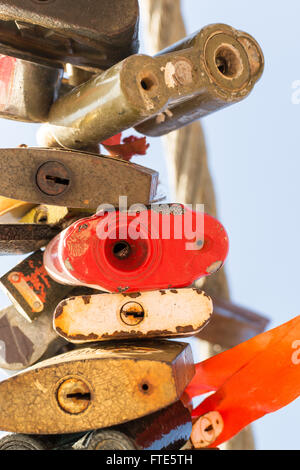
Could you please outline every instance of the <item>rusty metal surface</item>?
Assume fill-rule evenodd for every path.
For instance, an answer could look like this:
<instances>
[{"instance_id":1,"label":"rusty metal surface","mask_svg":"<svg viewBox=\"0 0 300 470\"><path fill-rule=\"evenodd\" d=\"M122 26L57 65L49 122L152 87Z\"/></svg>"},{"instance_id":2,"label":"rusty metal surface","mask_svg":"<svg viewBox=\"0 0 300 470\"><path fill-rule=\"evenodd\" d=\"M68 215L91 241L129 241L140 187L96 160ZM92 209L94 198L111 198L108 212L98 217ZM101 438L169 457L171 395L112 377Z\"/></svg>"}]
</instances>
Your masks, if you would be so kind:
<instances>
[{"instance_id":1,"label":"rusty metal surface","mask_svg":"<svg viewBox=\"0 0 300 470\"><path fill-rule=\"evenodd\" d=\"M214 309L214 313L209 324L197 336L202 339L229 349L265 331L269 323L269 319L248 309L239 306L231 302L221 299L213 298Z\"/></svg>"},{"instance_id":2,"label":"rusty metal surface","mask_svg":"<svg viewBox=\"0 0 300 470\"><path fill-rule=\"evenodd\" d=\"M168 406L178 400L194 374L194 365L190 346L185 343L155 340L133 343L124 342L116 346L109 344L100 347L94 346L69 352L38 364L23 372L0 383L0 430L33 434L59 434L86 431L112 426L148 415ZM60 405L57 392L68 379L69 383L67 400L74 400L75 409L66 411ZM79 409L81 399L89 402L85 410ZM78 391L76 379L85 384L86 388ZM73 388L69 382L73 379Z\"/></svg>"},{"instance_id":3,"label":"rusty metal surface","mask_svg":"<svg viewBox=\"0 0 300 470\"><path fill-rule=\"evenodd\" d=\"M55 68L26 61L12 57L0 55L0 117L2 118L28 122L43 122L47 120L50 107L55 100L57 99L63 74L63 69L58 67Z\"/></svg>"},{"instance_id":4,"label":"rusty metal surface","mask_svg":"<svg viewBox=\"0 0 300 470\"><path fill-rule=\"evenodd\" d=\"M262 74L264 66L264 58L260 47L256 40L248 34L223 24L208 25L200 31L160 52L155 58L159 62L166 86L166 95L169 106L161 113L145 121L135 128L140 132L150 136L160 136L186 125L213 112L238 102L247 97Z\"/></svg>"},{"instance_id":5,"label":"rusty metal surface","mask_svg":"<svg viewBox=\"0 0 300 470\"><path fill-rule=\"evenodd\" d=\"M139 12L137 0L75 0L34 0L0 0L0 52L23 59L44 62L61 62L90 67L104 69L138 51L138 30Z\"/></svg>"},{"instance_id":6,"label":"rusty metal surface","mask_svg":"<svg viewBox=\"0 0 300 470\"><path fill-rule=\"evenodd\" d=\"M72 297L61 302L57 307L54 313L54 327L59 335L71 342L76 343L143 338L160 337L181 337L194 335L207 324L212 315L213 307L211 299L204 292L197 289L172 289L143 292L138 292L130 294L104 294L88 296Z\"/></svg>"},{"instance_id":7,"label":"rusty metal surface","mask_svg":"<svg viewBox=\"0 0 300 470\"><path fill-rule=\"evenodd\" d=\"M156 194L158 175L156 171L112 157L96 155L83 152L70 151L59 149L25 148L12 148L10 149L0 149L0 167L1 195L39 204L46 204L64 206L74 208L97 208L101 203L110 204L117 207L119 203L119 196L128 196L128 205L137 203L149 204ZM61 171L53 172L62 167L67 171L62 175ZM46 164L49 171L42 173L42 166L44 170Z\"/></svg>"},{"instance_id":8,"label":"rusty metal surface","mask_svg":"<svg viewBox=\"0 0 300 470\"><path fill-rule=\"evenodd\" d=\"M38 224L0 224L0 255L12 255L29 253L47 245L52 238L59 233L61 227Z\"/></svg>"}]
</instances>

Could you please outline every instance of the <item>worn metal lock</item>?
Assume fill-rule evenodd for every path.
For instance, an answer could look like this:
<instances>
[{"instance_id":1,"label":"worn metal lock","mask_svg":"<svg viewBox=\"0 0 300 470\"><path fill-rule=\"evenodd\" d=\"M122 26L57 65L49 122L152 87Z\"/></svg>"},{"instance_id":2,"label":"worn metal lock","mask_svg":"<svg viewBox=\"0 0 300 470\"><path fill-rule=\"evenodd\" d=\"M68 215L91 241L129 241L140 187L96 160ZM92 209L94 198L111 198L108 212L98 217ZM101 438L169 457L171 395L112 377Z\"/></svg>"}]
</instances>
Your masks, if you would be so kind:
<instances>
[{"instance_id":1,"label":"worn metal lock","mask_svg":"<svg viewBox=\"0 0 300 470\"><path fill-rule=\"evenodd\" d=\"M97 144L119 133L160 112L167 104L167 98L165 94L165 84L157 62L154 58L144 55L134 55L125 59L111 68L93 77L87 82L74 89L56 101L49 112L49 123L41 127L38 134L38 144L44 147L54 147L61 146L67 148L75 148L80 149L93 144Z\"/></svg>"},{"instance_id":2,"label":"worn metal lock","mask_svg":"<svg viewBox=\"0 0 300 470\"><path fill-rule=\"evenodd\" d=\"M120 196L126 196L129 205L139 202L146 205L151 203L156 194L158 179L158 172L117 158L80 152L57 149L27 148L12 148L10 149L0 149L0 165L1 195L11 198L16 198L38 204L46 204L63 206L73 208L96 209L102 202L118 207Z\"/></svg>"},{"instance_id":3,"label":"worn metal lock","mask_svg":"<svg viewBox=\"0 0 300 470\"><path fill-rule=\"evenodd\" d=\"M166 407L178 400L194 375L194 364L190 346L185 343L158 340L132 343L124 342L117 346L106 343L99 348L95 346L84 349L75 350L43 362L11 378L0 383L0 430L30 434L58 434L85 431L111 426L142 417ZM26 417L23 413L26 408Z\"/></svg>"},{"instance_id":4,"label":"worn metal lock","mask_svg":"<svg viewBox=\"0 0 300 470\"><path fill-rule=\"evenodd\" d=\"M124 293L160 289L166 289L190 286L198 278L211 274L221 268L226 258L228 250L228 238L224 227L215 219L207 214L194 212L189 208L180 204L151 205L151 210L137 204L131 211L102 212L90 218L81 219L62 232L50 242L45 251L44 261L48 274L58 282L73 285L86 285L106 291Z\"/></svg>"},{"instance_id":5,"label":"worn metal lock","mask_svg":"<svg viewBox=\"0 0 300 470\"><path fill-rule=\"evenodd\" d=\"M9 255L30 253L31 252L36 251L49 243L51 239L55 237L60 231L60 227L44 224L0 224L0 255Z\"/></svg>"},{"instance_id":6,"label":"worn metal lock","mask_svg":"<svg viewBox=\"0 0 300 470\"><path fill-rule=\"evenodd\" d=\"M52 324L52 315L49 313L41 316L31 323L27 320L12 306L0 311L0 367L9 370L21 370L30 366L42 358L45 359L54 356L66 342L55 333Z\"/></svg>"},{"instance_id":7,"label":"worn metal lock","mask_svg":"<svg viewBox=\"0 0 300 470\"><path fill-rule=\"evenodd\" d=\"M53 102L57 99L63 75L63 68L58 65L57 67L26 61L8 56L0 55L0 117L2 118L28 122L42 122L47 121L49 110Z\"/></svg>"},{"instance_id":8,"label":"worn metal lock","mask_svg":"<svg viewBox=\"0 0 300 470\"><path fill-rule=\"evenodd\" d=\"M19 312L29 321L34 320L42 315L52 315L58 303L62 300L70 295L71 290L71 286L63 286L53 281L49 276L43 265L43 251L39 250L32 254L0 278L0 286L9 297Z\"/></svg>"},{"instance_id":9,"label":"worn metal lock","mask_svg":"<svg viewBox=\"0 0 300 470\"><path fill-rule=\"evenodd\" d=\"M138 35L137 31L139 15L138 0L80 0L23 0L0 0L0 52L9 55L25 60L33 61L70 63L75 65L103 69L107 68L126 57L137 52L138 48Z\"/></svg>"},{"instance_id":10,"label":"worn metal lock","mask_svg":"<svg viewBox=\"0 0 300 470\"><path fill-rule=\"evenodd\" d=\"M191 416L189 412L183 405L181 401L178 401L173 404L161 410L138 419L114 427L99 429L86 433L76 433L59 435L39 435L11 434L0 439L0 450L65 450L69 449L78 450L167 450L179 450L188 440L192 430Z\"/></svg>"},{"instance_id":11,"label":"worn metal lock","mask_svg":"<svg viewBox=\"0 0 300 470\"><path fill-rule=\"evenodd\" d=\"M135 128L140 132L150 136L160 136L186 125L213 112L238 102L247 97L263 73L264 65L264 58L260 47L256 40L248 34L223 24L213 24L167 48L159 53L155 58L159 62L166 86L167 108L161 113L154 117L148 119Z\"/></svg>"},{"instance_id":12,"label":"worn metal lock","mask_svg":"<svg viewBox=\"0 0 300 470\"><path fill-rule=\"evenodd\" d=\"M238 31L227 25L218 24L208 26L192 37L187 38L163 51L153 58L143 55L132 56L103 73L94 77L56 101L51 108L49 115L49 124L45 124L39 131L38 138L39 145L53 147L60 145L67 148L83 148L87 145L98 143L134 125L138 131L147 135L158 136L179 128L213 112L240 101L250 93L263 72L264 60L259 44L249 35Z\"/></svg>"},{"instance_id":13,"label":"worn metal lock","mask_svg":"<svg viewBox=\"0 0 300 470\"><path fill-rule=\"evenodd\" d=\"M57 307L54 314L54 326L58 334L67 340L76 343L151 337L169 337L192 336L201 330L209 320L213 310L212 301L204 292L197 289L174 289L145 292L138 292L130 294L101 294L89 296L72 297L61 302Z\"/></svg>"}]
</instances>

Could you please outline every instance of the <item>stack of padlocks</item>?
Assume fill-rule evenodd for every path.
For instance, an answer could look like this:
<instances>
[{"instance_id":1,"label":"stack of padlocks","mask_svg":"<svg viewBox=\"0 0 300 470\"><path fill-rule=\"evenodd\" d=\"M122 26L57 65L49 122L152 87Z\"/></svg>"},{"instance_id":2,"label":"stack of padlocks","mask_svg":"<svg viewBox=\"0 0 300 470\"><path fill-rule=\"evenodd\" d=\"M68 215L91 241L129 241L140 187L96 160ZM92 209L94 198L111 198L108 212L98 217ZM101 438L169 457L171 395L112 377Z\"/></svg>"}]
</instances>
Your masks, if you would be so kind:
<instances>
[{"instance_id":1,"label":"stack of padlocks","mask_svg":"<svg viewBox=\"0 0 300 470\"><path fill-rule=\"evenodd\" d=\"M181 204L156 204L158 173L112 156L99 155L100 143L131 127L144 135L160 136L247 97L263 71L263 57L257 42L249 35L222 24L211 25L152 57L137 54L138 5L136 0L87 0L46 2L40 1L9 0L0 2L0 52L0 56L1 98L0 113L2 117L28 122L45 122L38 134L39 148L0 149L1 190L0 254L33 253L1 278L1 284L14 304L0 313L1 368L26 370L0 384L0 430L21 434L11 434L0 441L0 449L51 449L64 448L85 449L179 449L191 439L192 423L189 404L180 399L195 373L190 345L161 338L193 336L209 322L213 310L211 298L198 289L190 287L195 280L214 273L223 265L228 251L227 235L221 224L207 214L200 214ZM223 423L211 421L200 433L192 446L207 447L211 433L220 434ZM126 208L120 207L120 196L127 196ZM70 74L63 77L63 68Z\"/></svg>"}]
</instances>

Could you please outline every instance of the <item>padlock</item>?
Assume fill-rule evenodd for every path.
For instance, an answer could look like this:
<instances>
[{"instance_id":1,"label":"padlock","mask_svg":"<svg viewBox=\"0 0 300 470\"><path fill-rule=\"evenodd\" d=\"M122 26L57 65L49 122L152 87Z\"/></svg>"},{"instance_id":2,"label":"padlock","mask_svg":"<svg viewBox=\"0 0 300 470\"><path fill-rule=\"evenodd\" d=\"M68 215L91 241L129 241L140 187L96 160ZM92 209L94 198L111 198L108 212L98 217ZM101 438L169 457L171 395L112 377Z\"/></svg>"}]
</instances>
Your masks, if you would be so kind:
<instances>
[{"instance_id":1,"label":"padlock","mask_svg":"<svg viewBox=\"0 0 300 470\"><path fill-rule=\"evenodd\" d=\"M138 0L79 0L74 1L70 0L58 1L52 0L0 0L0 52L26 60L50 63L54 62L69 63L90 68L105 69L128 56L137 52L139 44L137 31L139 16Z\"/></svg>"},{"instance_id":2,"label":"padlock","mask_svg":"<svg viewBox=\"0 0 300 470\"><path fill-rule=\"evenodd\" d=\"M213 310L212 301L204 292L197 289L172 289L149 292L138 292L130 294L101 294L89 296L72 297L61 302L57 307L54 313L54 327L58 334L70 342L77 343L138 338L191 336L199 332L209 320Z\"/></svg>"},{"instance_id":3,"label":"padlock","mask_svg":"<svg viewBox=\"0 0 300 470\"><path fill-rule=\"evenodd\" d=\"M217 220L206 214L193 211L189 207L178 204L152 205L150 210L137 204L127 211L103 211L90 218L81 219L62 232L50 242L45 251L44 263L48 273L57 282L73 285L86 285L103 291L125 293L151 290L177 288L190 286L197 278L209 275L221 268L228 254L228 237L224 228Z\"/></svg>"},{"instance_id":4,"label":"padlock","mask_svg":"<svg viewBox=\"0 0 300 470\"><path fill-rule=\"evenodd\" d=\"M49 124L42 125L38 134L38 144L44 147L54 147L61 146L67 148L83 149L88 145L98 144L123 131L160 112L168 104L163 76L160 70L158 61L151 57L139 54L131 56L107 70L94 76L87 82L75 88L70 92L58 99L51 108L49 114Z\"/></svg>"},{"instance_id":5,"label":"padlock","mask_svg":"<svg viewBox=\"0 0 300 470\"><path fill-rule=\"evenodd\" d=\"M108 428L94 430L87 433L75 433L58 435L39 435L11 434L0 439L0 450L95 450L105 451L110 450L179 450L188 440L192 430L191 416L188 410L183 406L181 401L178 401L173 404L161 410L138 419L116 426Z\"/></svg>"},{"instance_id":6,"label":"padlock","mask_svg":"<svg viewBox=\"0 0 300 470\"><path fill-rule=\"evenodd\" d=\"M154 57L138 55L130 57L103 73L94 77L55 102L49 113L49 124L43 125L38 134L38 145L53 147L60 145L67 148L82 148L89 144L96 144L134 125L139 132L153 136L158 136L179 128L213 112L240 101L250 93L263 71L264 59L259 45L250 35L238 31L226 25L218 24L209 26L190 38L186 38Z\"/></svg>"},{"instance_id":7,"label":"padlock","mask_svg":"<svg viewBox=\"0 0 300 470\"><path fill-rule=\"evenodd\" d=\"M57 98L63 75L63 68L58 65L56 67L44 65L15 58L10 56L0 55L0 117L2 118L28 122L43 122L47 120L50 107Z\"/></svg>"},{"instance_id":8,"label":"padlock","mask_svg":"<svg viewBox=\"0 0 300 470\"><path fill-rule=\"evenodd\" d=\"M32 253L30 252L36 251L49 243L51 239L55 237L60 231L60 227L46 224L0 224L0 255L10 255Z\"/></svg>"},{"instance_id":9,"label":"padlock","mask_svg":"<svg viewBox=\"0 0 300 470\"><path fill-rule=\"evenodd\" d=\"M0 279L0 286L8 296L18 311L29 323L42 315L52 315L58 303L65 298L69 296L72 290L70 286L62 286L51 279L48 274L43 265L43 251L38 250L13 268Z\"/></svg>"},{"instance_id":10,"label":"padlock","mask_svg":"<svg viewBox=\"0 0 300 470\"><path fill-rule=\"evenodd\" d=\"M106 343L100 348L96 346L75 350L40 363L0 383L0 429L4 431L31 434L60 434L87 431L119 424L142 417L166 407L178 400L194 374L194 365L190 345L186 343L156 340L131 343L123 342L116 346Z\"/></svg>"},{"instance_id":11,"label":"padlock","mask_svg":"<svg viewBox=\"0 0 300 470\"><path fill-rule=\"evenodd\" d=\"M158 172L117 158L80 152L57 149L27 148L12 148L10 149L0 149L0 163L1 195L10 198L15 198L37 204L43 204L56 205L73 208L95 209L102 203L119 206L119 196L127 196L129 206L135 203L150 204L156 194L158 179Z\"/></svg>"},{"instance_id":12,"label":"padlock","mask_svg":"<svg viewBox=\"0 0 300 470\"><path fill-rule=\"evenodd\" d=\"M189 412L183 405L181 401L178 401L168 407L139 419L110 428L92 431L79 440L73 447L76 450L147 450L151 451L158 450L179 450L189 439L192 429L191 416Z\"/></svg>"},{"instance_id":13,"label":"padlock","mask_svg":"<svg viewBox=\"0 0 300 470\"><path fill-rule=\"evenodd\" d=\"M167 89L168 107L161 113L146 120L135 128L139 132L151 136L160 136L186 125L213 112L238 102L247 97L263 73L264 59L260 46L254 38L248 34L223 24L213 24L167 48L159 53L155 58L159 61Z\"/></svg>"},{"instance_id":14,"label":"padlock","mask_svg":"<svg viewBox=\"0 0 300 470\"><path fill-rule=\"evenodd\" d=\"M0 367L9 370L21 370L30 366L42 358L45 359L54 356L66 342L62 338L57 335L52 326L52 317L51 313L41 316L31 323L30 323L12 306L0 311Z\"/></svg>"}]
</instances>

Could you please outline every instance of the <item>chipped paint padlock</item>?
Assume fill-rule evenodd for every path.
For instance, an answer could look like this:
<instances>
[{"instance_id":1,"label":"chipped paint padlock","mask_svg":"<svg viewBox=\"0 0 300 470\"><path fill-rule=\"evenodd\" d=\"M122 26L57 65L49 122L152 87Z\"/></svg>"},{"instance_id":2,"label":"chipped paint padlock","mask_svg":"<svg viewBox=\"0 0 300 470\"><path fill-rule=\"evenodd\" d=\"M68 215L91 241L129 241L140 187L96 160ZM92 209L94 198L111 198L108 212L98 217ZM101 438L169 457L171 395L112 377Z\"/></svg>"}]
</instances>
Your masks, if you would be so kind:
<instances>
[{"instance_id":1,"label":"chipped paint padlock","mask_svg":"<svg viewBox=\"0 0 300 470\"><path fill-rule=\"evenodd\" d=\"M72 297L61 302L57 307L54 313L54 327L58 334L70 342L77 343L137 338L166 337L177 337L194 335L200 331L210 319L213 309L211 298L202 291L190 288L184 289L161 290L128 294L107 294L103 293L97 295Z\"/></svg>"},{"instance_id":2,"label":"chipped paint padlock","mask_svg":"<svg viewBox=\"0 0 300 470\"><path fill-rule=\"evenodd\" d=\"M0 55L0 117L2 118L28 122L43 122L47 120L50 107L57 98L59 91L63 75L63 68L58 65L54 67L26 61L8 56Z\"/></svg>"},{"instance_id":3,"label":"chipped paint padlock","mask_svg":"<svg viewBox=\"0 0 300 470\"><path fill-rule=\"evenodd\" d=\"M60 434L93 430L99 428L108 427L146 416L170 405L178 400L194 375L194 363L190 346L186 343L159 340L149 341L123 343L116 346L106 343L98 347L94 345L88 348L75 350L40 363L0 383L0 430L30 434Z\"/></svg>"},{"instance_id":4,"label":"chipped paint padlock","mask_svg":"<svg viewBox=\"0 0 300 470\"><path fill-rule=\"evenodd\" d=\"M42 148L11 148L9 149L0 149L0 169L1 195L10 198L15 198L37 204L59 205L72 208L95 209L102 203L106 203L119 206L119 197L126 195L130 205L135 203L150 204L155 197L157 189L158 175L156 171L113 157L92 154L84 152Z\"/></svg>"},{"instance_id":5,"label":"chipped paint padlock","mask_svg":"<svg viewBox=\"0 0 300 470\"><path fill-rule=\"evenodd\" d=\"M64 286L55 282L48 274L43 265L43 251L39 250L32 254L0 278L0 286L8 296L16 308L28 321L32 321L41 316L49 314L52 315L58 303L62 300L70 295L72 291L72 286Z\"/></svg>"},{"instance_id":6,"label":"chipped paint padlock","mask_svg":"<svg viewBox=\"0 0 300 470\"><path fill-rule=\"evenodd\" d=\"M139 44L137 30L139 15L138 0L82 0L66 0L57 2L52 0L0 0L0 52L26 60L47 63L59 62L100 69L105 69L128 56L137 52Z\"/></svg>"},{"instance_id":7,"label":"chipped paint padlock","mask_svg":"<svg viewBox=\"0 0 300 470\"><path fill-rule=\"evenodd\" d=\"M209 275L222 267L228 252L228 237L224 228L216 219L202 212L196 212L180 204L152 205L150 209L137 204L128 211L103 210L94 216L77 221L52 240L45 250L44 263L49 275L59 283L74 285L84 285L105 291L123 293L161 289L177 288L190 286L197 278Z\"/></svg>"}]
</instances>

